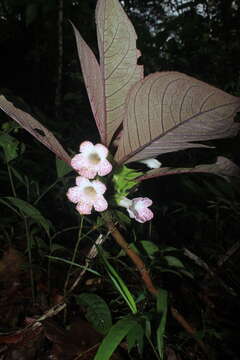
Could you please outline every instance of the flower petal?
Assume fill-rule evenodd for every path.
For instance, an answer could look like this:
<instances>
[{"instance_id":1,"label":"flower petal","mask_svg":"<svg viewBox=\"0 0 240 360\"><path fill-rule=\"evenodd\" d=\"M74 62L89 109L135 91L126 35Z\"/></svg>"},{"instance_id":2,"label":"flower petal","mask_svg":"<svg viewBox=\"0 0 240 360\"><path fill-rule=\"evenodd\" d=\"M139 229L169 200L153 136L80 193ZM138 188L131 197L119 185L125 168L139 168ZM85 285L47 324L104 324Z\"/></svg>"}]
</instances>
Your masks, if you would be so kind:
<instances>
[{"instance_id":1,"label":"flower petal","mask_svg":"<svg viewBox=\"0 0 240 360\"><path fill-rule=\"evenodd\" d=\"M133 206L134 206L139 209L142 208L148 207L152 205L152 200L146 197L144 198L141 197L133 199Z\"/></svg>"},{"instance_id":2,"label":"flower petal","mask_svg":"<svg viewBox=\"0 0 240 360\"><path fill-rule=\"evenodd\" d=\"M79 177L76 177L76 185L82 189L87 186L91 186L91 182L86 178L81 176L77 176Z\"/></svg>"},{"instance_id":3,"label":"flower petal","mask_svg":"<svg viewBox=\"0 0 240 360\"><path fill-rule=\"evenodd\" d=\"M135 215L133 211L131 211L128 207L127 209L128 213L130 218L135 218Z\"/></svg>"},{"instance_id":4,"label":"flower petal","mask_svg":"<svg viewBox=\"0 0 240 360\"><path fill-rule=\"evenodd\" d=\"M82 168L78 170L78 172L80 175L89 179L93 179L97 174L97 172L94 168L90 167L82 167Z\"/></svg>"},{"instance_id":5,"label":"flower petal","mask_svg":"<svg viewBox=\"0 0 240 360\"><path fill-rule=\"evenodd\" d=\"M122 199L118 201L118 203L119 205L128 209L132 204L132 200L131 200L126 197L122 197L124 198L120 198Z\"/></svg>"},{"instance_id":6,"label":"flower petal","mask_svg":"<svg viewBox=\"0 0 240 360\"><path fill-rule=\"evenodd\" d=\"M93 207L94 205L95 210L100 212L104 211L108 208L108 204L104 197L103 196L99 196L94 202Z\"/></svg>"},{"instance_id":7,"label":"flower petal","mask_svg":"<svg viewBox=\"0 0 240 360\"><path fill-rule=\"evenodd\" d=\"M78 203L80 200L82 195L81 188L80 190L78 186L74 186L76 187L69 188L67 194L66 194L69 200L74 203Z\"/></svg>"},{"instance_id":8,"label":"flower petal","mask_svg":"<svg viewBox=\"0 0 240 360\"><path fill-rule=\"evenodd\" d=\"M87 154L92 151L93 151L95 146L94 146L92 142L88 141L85 141L80 144L80 149L79 147L80 152L87 153Z\"/></svg>"},{"instance_id":9,"label":"flower petal","mask_svg":"<svg viewBox=\"0 0 240 360\"><path fill-rule=\"evenodd\" d=\"M140 212L142 213L139 213L135 214L135 220L141 223L143 223L147 221L149 221L153 218L154 214L153 213L150 209L146 208L145 208Z\"/></svg>"},{"instance_id":10,"label":"flower petal","mask_svg":"<svg viewBox=\"0 0 240 360\"><path fill-rule=\"evenodd\" d=\"M98 167L98 173L100 176L104 176L108 174L112 171L112 167L111 163L107 160L103 160L103 162L102 160Z\"/></svg>"},{"instance_id":11,"label":"flower petal","mask_svg":"<svg viewBox=\"0 0 240 360\"><path fill-rule=\"evenodd\" d=\"M104 145L100 144L96 144L95 146L95 150L101 158L101 159L105 159L108 155L108 151L109 152L107 148Z\"/></svg>"},{"instance_id":12,"label":"flower petal","mask_svg":"<svg viewBox=\"0 0 240 360\"><path fill-rule=\"evenodd\" d=\"M161 167L162 163L157 160L158 159L152 158L148 158L150 159L147 159L139 161L139 162L144 164L150 168L151 169L156 169Z\"/></svg>"},{"instance_id":13,"label":"flower petal","mask_svg":"<svg viewBox=\"0 0 240 360\"><path fill-rule=\"evenodd\" d=\"M87 162L85 156L84 158L83 154L78 154L74 156L71 161L71 165L74 169L78 171L80 169L84 166L87 166Z\"/></svg>"},{"instance_id":14,"label":"flower petal","mask_svg":"<svg viewBox=\"0 0 240 360\"><path fill-rule=\"evenodd\" d=\"M105 193L107 188L106 188L105 184L104 184L101 182L97 180L93 180L95 181L91 181L93 182L91 183L95 190L96 190L97 194L102 195Z\"/></svg>"},{"instance_id":15,"label":"flower petal","mask_svg":"<svg viewBox=\"0 0 240 360\"><path fill-rule=\"evenodd\" d=\"M84 201L82 201L77 204L76 209L80 214L85 215L90 215L92 210L92 204L89 203Z\"/></svg>"}]
</instances>

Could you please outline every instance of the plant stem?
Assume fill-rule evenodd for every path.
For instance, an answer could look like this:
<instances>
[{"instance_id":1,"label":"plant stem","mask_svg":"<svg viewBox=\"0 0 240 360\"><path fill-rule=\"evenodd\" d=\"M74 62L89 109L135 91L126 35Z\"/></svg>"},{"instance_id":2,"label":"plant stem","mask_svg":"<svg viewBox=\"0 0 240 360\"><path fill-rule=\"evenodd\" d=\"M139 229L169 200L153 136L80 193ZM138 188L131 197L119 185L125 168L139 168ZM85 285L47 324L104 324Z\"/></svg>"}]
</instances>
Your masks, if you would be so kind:
<instances>
[{"instance_id":1,"label":"plant stem","mask_svg":"<svg viewBox=\"0 0 240 360\"><path fill-rule=\"evenodd\" d=\"M72 263L75 262L75 261L77 254L78 249L81 239L82 230L83 226L84 216L81 216L80 226L79 227L78 238L75 246L73 255L71 261ZM64 287L64 297L66 296L67 290L68 285L69 281L71 275L72 265L70 265L68 270L66 279Z\"/></svg>"},{"instance_id":2,"label":"plant stem","mask_svg":"<svg viewBox=\"0 0 240 360\"><path fill-rule=\"evenodd\" d=\"M126 253L131 259L132 261L136 266L138 270L141 275L142 279L150 293L155 296L157 295L159 290L155 287L149 274L149 272L141 258L129 247L129 245L125 240L122 235L116 227L113 222L110 214L106 212L103 216L107 227L109 231L114 238L118 244Z\"/></svg>"},{"instance_id":3,"label":"plant stem","mask_svg":"<svg viewBox=\"0 0 240 360\"><path fill-rule=\"evenodd\" d=\"M43 192L34 202L33 204L36 205L42 198L43 197L61 180L59 177L58 179L55 179L57 180L53 182L55 183L53 183L44 191Z\"/></svg>"},{"instance_id":4,"label":"plant stem","mask_svg":"<svg viewBox=\"0 0 240 360\"><path fill-rule=\"evenodd\" d=\"M73 264L74 261L75 262L76 257L78 249L81 239L82 230L84 218L84 216L81 216L80 226L79 229L77 242L75 246L73 255L71 260ZM67 293L67 289L69 281L71 275L72 265L70 265L68 270L66 280L64 286L64 298L66 298ZM67 311L65 308L64 313L64 323L66 323Z\"/></svg>"},{"instance_id":5,"label":"plant stem","mask_svg":"<svg viewBox=\"0 0 240 360\"><path fill-rule=\"evenodd\" d=\"M16 194L16 192L13 180L11 169L7 161L7 168L10 182L13 195L15 196L13 197L17 197Z\"/></svg>"},{"instance_id":6,"label":"plant stem","mask_svg":"<svg viewBox=\"0 0 240 360\"><path fill-rule=\"evenodd\" d=\"M31 244L31 237L29 233L29 229L27 217L23 216L24 220L26 234L27 242L27 248L29 264L30 279L31 285L32 298L33 304L35 301L35 290L34 286L35 286L34 282L34 278L32 266L32 261Z\"/></svg>"}]
</instances>

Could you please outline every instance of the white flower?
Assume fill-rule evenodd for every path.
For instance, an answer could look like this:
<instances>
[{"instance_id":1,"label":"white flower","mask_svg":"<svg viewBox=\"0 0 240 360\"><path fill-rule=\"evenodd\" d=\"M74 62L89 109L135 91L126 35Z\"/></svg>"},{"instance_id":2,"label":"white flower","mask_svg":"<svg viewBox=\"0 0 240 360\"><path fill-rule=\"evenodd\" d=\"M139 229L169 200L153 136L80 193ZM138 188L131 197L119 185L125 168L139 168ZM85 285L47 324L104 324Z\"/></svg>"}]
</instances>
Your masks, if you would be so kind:
<instances>
[{"instance_id":1,"label":"white flower","mask_svg":"<svg viewBox=\"0 0 240 360\"><path fill-rule=\"evenodd\" d=\"M151 169L156 169L161 167L162 163L158 161L159 160L152 158L148 158L150 159L147 159L139 161L139 162L144 164L150 168Z\"/></svg>"},{"instance_id":2,"label":"white flower","mask_svg":"<svg viewBox=\"0 0 240 360\"><path fill-rule=\"evenodd\" d=\"M140 198L135 198L131 200L125 197L126 198L123 198L118 202L120 206L122 206L126 208L128 212L130 217L141 223L143 223L152 219L154 215L153 213L148 207L152 205L152 200L146 197L145 198L139 197Z\"/></svg>"},{"instance_id":3,"label":"white flower","mask_svg":"<svg viewBox=\"0 0 240 360\"><path fill-rule=\"evenodd\" d=\"M103 196L106 190L106 186L101 182L97 180L91 181L83 177L76 177L76 186L69 189L67 193L67 196L70 201L77 204L76 209L80 214L85 215L91 214L93 206L96 211L101 212L106 210L108 206L107 202Z\"/></svg>"},{"instance_id":4,"label":"white flower","mask_svg":"<svg viewBox=\"0 0 240 360\"><path fill-rule=\"evenodd\" d=\"M90 141L84 141L80 146L80 154L75 155L71 161L72 166L80 175L85 177L89 179L93 179L97 175L104 176L111 172L112 166L110 162L106 159L108 155L108 149L104 145L100 144L93 145Z\"/></svg>"}]
</instances>

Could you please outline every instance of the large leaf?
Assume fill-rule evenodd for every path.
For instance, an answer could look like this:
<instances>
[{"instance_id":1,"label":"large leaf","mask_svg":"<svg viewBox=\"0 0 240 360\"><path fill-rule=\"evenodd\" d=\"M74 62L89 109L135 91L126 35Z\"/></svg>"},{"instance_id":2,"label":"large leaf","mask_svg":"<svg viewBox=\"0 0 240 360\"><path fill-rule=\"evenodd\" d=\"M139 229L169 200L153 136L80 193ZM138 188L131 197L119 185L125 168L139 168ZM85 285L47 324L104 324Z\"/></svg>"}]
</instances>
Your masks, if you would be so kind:
<instances>
[{"instance_id":1,"label":"large leaf","mask_svg":"<svg viewBox=\"0 0 240 360\"><path fill-rule=\"evenodd\" d=\"M92 51L83 39L74 25L72 24L74 31L76 39L77 47L83 75L89 99L94 117L98 128L102 143L106 143L106 127L104 109L104 92L102 76L100 69L99 64L93 52Z\"/></svg>"},{"instance_id":2,"label":"large leaf","mask_svg":"<svg viewBox=\"0 0 240 360\"><path fill-rule=\"evenodd\" d=\"M136 320L129 318L124 318L120 320L114 325L113 325L106 337L104 339L100 346L96 355L93 360L108 360L126 335L130 332L132 328L136 326L137 322Z\"/></svg>"},{"instance_id":3,"label":"large leaf","mask_svg":"<svg viewBox=\"0 0 240 360\"><path fill-rule=\"evenodd\" d=\"M55 137L51 132L29 114L22 110L18 108L12 103L6 99L2 94L0 97L0 107L3 111L35 137L39 141L47 147L61 159L70 165L71 158L63 148Z\"/></svg>"},{"instance_id":4,"label":"large leaf","mask_svg":"<svg viewBox=\"0 0 240 360\"><path fill-rule=\"evenodd\" d=\"M183 74L176 72L163 72L150 75L143 80L138 82L131 90L128 97L126 114L123 125L123 135L120 141L118 150L115 157L118 162L125 163L151 158L163 153L172 152L188 148L205 147L207 146L195 142L228 137L235 135L239 128L239 124L233 122L235 114L240 108L240 98L235 97L205 83Z\"/></svg>"},{"instance_id":5,"label":"large leaf","mask_svg":"<svg viewBox=\"0 0 240 360\"><path fill-rule=\"evenodd\" d=\"M101 297L96 294L88 293L83 293L81 294L76 296L76 302L81 305L82 305L87 308L86 316L87 320L91 323L96 330L102 334L105 335L107 334L112 325L112 319L110 310L107 304Z\"/></svg>"},{"instance_id":6,"label":"large leaf","mask_svg":"<svg viewBox=\"0 0 240 360\"><path fill-rule=\"evenodd\" d=\"M133 26L121 6L118 0L98 0L96 11L96 16L98 43L100 56L100 67L103 79L105 102L105 106L103 110L105 114L106 128L107 137L104 143L109 144L114 134L119 127L123 120L125 107L125 100L130 89L136 82L143 78L143 67L136 64L140 53L136 48L136 42L137 36Z\"/></svg>"},{"instance_id":7,"label":"large leaf","mask_svg":"<svg viewBox=\"0 0 240 360\"><path fill-rule=\"evenodd\" d=\"M233 176L240 176L240 168L230 160L224 157L220 156L217 159L216 163L210 164L206 164L198 165L194 167L190 168L178 168L164 167L157 169L151 170L142 176L141 176L136 180L140 181L156 177L169 175L173 175L185 173L209 173L217 175L224 177Z\"/></svg>"},{"instance_id":8,"label":"large leaf","mask_svg":"<svg viewBox=\"0 0 240 360\"><path fill-rule=\"evenodd\" d=\"M50 221L43 217L39 210L32 205L25 201L21 199L13 197L5 197L0 201L3 203L8 206L8 203L12 204L15 208L16 208L26 216L31 218L41 226L42 226L48 235L49 235L50 228L51 224ZM12 209L11 205L9 207Z\"/></svg>"}]
</instances>

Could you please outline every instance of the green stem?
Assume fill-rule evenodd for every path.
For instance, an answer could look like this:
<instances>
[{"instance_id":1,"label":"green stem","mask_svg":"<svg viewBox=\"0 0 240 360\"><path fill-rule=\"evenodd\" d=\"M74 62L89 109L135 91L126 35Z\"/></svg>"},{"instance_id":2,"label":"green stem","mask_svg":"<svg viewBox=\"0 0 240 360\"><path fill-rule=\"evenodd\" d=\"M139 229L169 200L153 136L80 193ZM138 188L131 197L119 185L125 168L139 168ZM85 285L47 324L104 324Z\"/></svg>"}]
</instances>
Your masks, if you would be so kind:
<instances>
[{"instance_id":1,"label":"green stem","mask_svg":"<svg viewBox=\"0 0 240 360\"><path fill-rule=\"evenodd\" d=\"M55 180L53 184L52 184L44 191L43 192L34 202L34 206L35 205L49 192L61 179L56 179L56 182Z\"/></svg>"},{"instance_id":2,"label":"green stem","mask_svg":"<svg viewBox=\"0 0 240 360\"><path fill-rule=\"evenodd\" d=\"M74 263L76 258L79 246L81 239L82 230L83 226L84 216L81 216L80 227L79 226L78 238L75 246L73 255L71 261L73 263ZM68 284L70 279L72 267L72 265L70 265L68 270L66 280L64 286L64 298L66 297L67 293ZM66 320L67 313L65 308L64 315L64 322L65 324Z\"/></svg>"},{"instance_id":3,"label":"green stem","mask_svg":"<svg viewBox=\"0 0 240 360\"><path fill-rule=\"evenodd\" d=\"M32 266L32 255L31 248L32 246L31 237L29 233L29 228L27 219L24 215L24 221L26 234L27 242L27 248L29 264L30 280L31 284L32 300L34 304L35 302L35 297L34 278Z\"/></svg>"},{"instance_id":4,"label":"green stem","mask_svg":"<svg viewBox=\"0 0 240 360\"><path fill-rule=\"evenodd\" d=\"M7 161L7 168L10 182L13 195L15 196L13 197L17 197L16 194L16 192L13 180L11 169Z\"/></svg>"}]
</instances>

